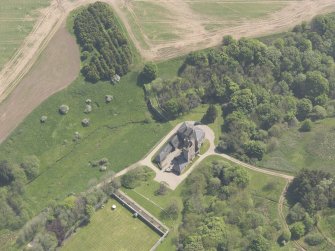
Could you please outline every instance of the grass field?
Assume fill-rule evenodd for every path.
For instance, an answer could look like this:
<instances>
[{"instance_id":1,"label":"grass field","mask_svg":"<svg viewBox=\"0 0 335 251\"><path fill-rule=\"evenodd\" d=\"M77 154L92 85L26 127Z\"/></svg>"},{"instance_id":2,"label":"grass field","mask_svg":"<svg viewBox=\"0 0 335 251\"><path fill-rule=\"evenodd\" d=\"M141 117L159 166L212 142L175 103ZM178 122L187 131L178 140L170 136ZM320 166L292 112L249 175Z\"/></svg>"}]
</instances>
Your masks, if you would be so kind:
<instances>
[{"instance_id":1,"label":"grass field","mask_svg":"<svg viewBox=\"0 0 335 251\"><path fill-rule=\"evenodd\" d=\"M207 1L203 0L197 1L158 1L147 0L143 1L138 1L128 2L123 6L126 8L121 8L127 18L136 38L143 48L147 49L154 45L158 45L165 42L170 42L194 36L199 32L208 32L219 31L220 29L238 25L241 21L260 18L263 18L272 13L285 7L288 3L285 1L258 1L256 0L247 2L243 1L227 1L223 0L217 1Z\"/></svg>"},{"instance_id":2,"label":"grass field","mask_svg":"<svg viewBox=\"0 0 335 251\"><path fill-rule=\"evenodd\" d=\"M175 191L169 190L167 194L163 196L155 195L155 191L159 188L159 183L152 180L143 183L134 189L126 189L122 188L124 192L125 192L138 203L155 216L163 221L171 230L171 231L167 238L157 249L161 251L168 251L177 249L176 248L173 240L177 237L178 231L177 232L178 227L181 223L181 213L176 221L169 220L167 221L161 218L162 207L164 209L173 200L178 202L182 210L182 200L183 182ZM285 180L275 177L263 174L247 169L250 176L250 183L247 190L252 194L255 204L261 205L261 209L264 214L265 215L273 220L279 220L277 209L278 202L281 192L285 185ZM222 157L208 157L200 164L198 169L214 160L222 160ZM273 244L274 250L289 250L290 245L285 249ZM271 189L269 189L270 185L271 183Z\"/></svg>"},{"instance_id":3,"label":"grass field","mask_svg":"<svg viewBox=\"0 0 335 251\"><path fill-rule=\"evenodd\" d=\"M132 217L132 213L125 208L120 204L114 200L110 200L103 209L98 210L94 215L88 225L82 228L78 229L77 233L72 236L65 244L61 250L64 251L83 250L88 251L101 251L120 250L124 251L128 250L131 251L135 250L148 251L157 241L161 237L157 234L149 227L140 220L136 218ZM114 211L110 209L114 203L117 207Z\"/></svg>"},{"instance_id":4,"label":"grass field","mask_svg":"<svg viewBox=\"0 0 335 251\"><path fill-rule=\"evenodd\" d=\"M260 163L261 166L282 171L294 173L303 168L317 169L335 173L334 165L335 157L334 153L335 149L335 118L330 118L313 123L313 127L311 132L303 133L298 132L297 128L288 129L279 140L279 145L273 152L266 154L264 158Z\"/></svg>"},{"instance_id":5,"label":"grass field","mask_svg":"<svg viewBox=\"0 0 335 251\"><path fill-rule=\"evenodd\" d=\"M0 8L0 71L3 66L12 56L19 47L25 38L31 31L38 16L37 10L47 6L50 0L2 0Z\"/></svg>"},{"instance_id":6,"label":"grass field","mask_svg":"<svg viewBox=\"0 0 335 251\"><path fill-rule=\"evenodd\" d=\"M321 212L320 222L319 220L319 226L321 230L325 235L326 236L334 241L335 241L335 209L328 209Z\"/></svg>"}]
</instances>

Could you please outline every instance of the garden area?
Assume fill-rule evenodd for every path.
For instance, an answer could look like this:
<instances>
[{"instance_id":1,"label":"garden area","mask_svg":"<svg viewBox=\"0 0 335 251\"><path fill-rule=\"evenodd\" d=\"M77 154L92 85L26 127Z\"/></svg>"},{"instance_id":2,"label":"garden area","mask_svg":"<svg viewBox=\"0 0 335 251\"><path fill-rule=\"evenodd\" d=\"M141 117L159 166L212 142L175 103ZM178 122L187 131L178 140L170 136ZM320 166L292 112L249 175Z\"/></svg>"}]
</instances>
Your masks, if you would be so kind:
<instances>
[{"instance_id":1,"label":"garden area","mask_svg":"<svg viewBox=\"0 0 335 251\"><path fill-rule=\"evenodd\" d=\"M131 250L148 251L157 241L161 237L157 234L149 227L139 219L134 217L131 212L116 201L111 199L104 207L96 212L92 218L90 223L86 226L78 229L77 232L66 241L61 249L62 251L81 250L93 251L97 250L101 251L118 250L125 250L133 251ZM116 210L111 209L112 205L116 205Z\"/></svg>"}]
</instances>

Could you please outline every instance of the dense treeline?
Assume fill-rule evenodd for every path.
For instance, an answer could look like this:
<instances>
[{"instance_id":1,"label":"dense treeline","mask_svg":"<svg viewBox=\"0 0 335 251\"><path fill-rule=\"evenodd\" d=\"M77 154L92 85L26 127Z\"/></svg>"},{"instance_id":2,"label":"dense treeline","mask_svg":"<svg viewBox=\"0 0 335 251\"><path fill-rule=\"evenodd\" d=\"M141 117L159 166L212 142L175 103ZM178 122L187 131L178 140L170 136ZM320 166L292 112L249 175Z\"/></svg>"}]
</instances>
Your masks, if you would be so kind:
<instances>
[{"instance_id":1,"label":"dense treeline","mask_svg":"<svg viewBox=\"0 0 335 251\"><path fill-rule=\"evenodd\" d=\"M302 169L290 184L288 191L288 196L291 206L287 218L288 223L291 224L291 228L292 238L298 239L306 235L305 242L311 245L318 245L325 239L317 233L315 228L319 217L317 213L321 210L328 208L335 208L335 185L334 176L323 171Z\"/></svg>"},{"instance_id":2,"label":"dense treeline","mask_svg":"<svg viewBox=\"0 0 335 251\"><path fill-rule=\"evenodd\" d=\"M242 38L238 42L229 36L224 37L222 46L218 48L200 52L190 53L179 71L179 77L174 80L164 80L158 79L152 82L150 90L154 93L160 107L167 117L176 117L180 114L185 113L202 103L217 103L222 105L224 119L223 136L219 145L220 149L233 154L242 159L261 159L266 150L271 150L276 144L276 137L280 136L282 130L289 126L296 126L299 122L309 118L315 120L334 115L334 102L329 101L335 98L335 15L318 16L309 24L304 23L295 27L293 31L285 34L274 40L267 45L258 40ZM306 124L310 130L310 122L307 120ZM300 131L306 131L304 126Z\"/></svg>"},{"instance_id":3,"label":"dense treeline","mask_svg":"<svg viewBox=\"0 0 335 251\"><path fill-rule=\"evenodd\" d=\"M0 161L0 229L16 230L23 226L30 217L29 213L26 209L25 204L23 198L25 191L25 185L32 180L38 176L39 172L39 159L35 156L27 156L23 158L23 162L19 165L11 163L6 160Z\"/></svg>"},{"instance_id":4,"label":"dense treeline","mask_svg":"<svg viewBox=\"0 0 335 251\"><path fill-rule=\"evenodd\" d=\"M184 205L182 224L179 230L179 243L178 250L192 251L195 250L251 250L266 251L271 249L271 244L275 243L280 233L281 226L279 222L265 213L266 209L261 201L256 202L247 189L250 179L246 170L237 166L233 166L226 162L218 162L214 161L206 166L196 170L186 181L185 187L182 194ZM266 189L273 189L273 184L269 183Z\"/></svg>"},{"instance_id":5,"label":"dense treeline","mask_svg":"<svg viewBox=\"0 0 335 251\"><path fill-rule=\"evenodd\" d=\"M81 59L82 59L84 65L82 69L82 72L87 80L93 82L100 80L112 80L113 76L116 74L121 76L127 73L132 60L132 54L128 42L126 38L118 26L117 20L114 14L108 4L100 2L95 3L90 5L75 16L74 23L74 30L77 40L81 47L82 53Z\"/></svg>"},{"instance_id":6,"label":"dense treeline","mask_svg":"<svg viewBox=\"0 0 335 251\"><path fill-rule=\"evenodd\" d=\"M101 189L94 189L78 195L71 195L60 202L54 203L38 215L24 225L24 226L20 231L16 242L19 247L22 247L30 242L31 246L30 250L38 250L45 251L56 250L56 247L60 246L64 240L70 236L78 227L89 223L91 217L94 213L96 209L100 208L102 204L106 201L114 189L109 183Z\"/></svg>"}]
</instances>

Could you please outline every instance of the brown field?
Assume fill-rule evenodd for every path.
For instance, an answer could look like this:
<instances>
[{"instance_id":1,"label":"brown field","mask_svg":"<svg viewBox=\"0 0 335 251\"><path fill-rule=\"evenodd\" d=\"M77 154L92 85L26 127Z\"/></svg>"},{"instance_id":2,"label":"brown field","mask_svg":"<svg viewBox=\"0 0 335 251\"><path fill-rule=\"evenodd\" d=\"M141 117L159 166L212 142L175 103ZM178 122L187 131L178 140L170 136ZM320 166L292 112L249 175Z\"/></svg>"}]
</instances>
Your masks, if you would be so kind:
<instances>
[{"instance_id":1,"label":"brown field","mask_svg":"<svg viewBox=\"0 0 335 251\"><path fill-rule=\"evenodd\" d=\"M250 1L238 0L144 0L140 1L130 0L102 0L111 4L123 23L130 37L144 60L164 60L187 54L191 51L211 47L220 43L224 35L232 34L235 38L244 37L253 37L283 31L290 28L304 20L309 20L314 16L320 13L329 12L335 10L335 0L302 0L298 1L272 0L254 0ZM79 67L79 55L74 41L61 25L72 10L82 5L97 1L95 0L52 0L51 5L39 11L42 13L32 32L26 39L14 57L3 68L0 73L0 125L0 142L35 108L44 100L52 94L68 85L78 75ZM50 44L37 64L32 67L47 44ZM67 46L59 46L60 42ZM243 6L248 3L248 7ZM59 29L61 30L54 36ZM31 68L31 72L27 74Z\"/></svg>"},{"instance_id":2,"label":"brown field","mask_svg":"<svg viewBox=\"0 0 335 251\"><path fill-rule=\"evenodd\" d=\"M70 35L63 24L54 36L39 59L27 75L22 80L19 85L11 94L7 99L0 104L0 141L1 143L31 111L51 95L69 85L79 74L80 60L79 49L74 38Z\"/></svg>"}]
</instances>

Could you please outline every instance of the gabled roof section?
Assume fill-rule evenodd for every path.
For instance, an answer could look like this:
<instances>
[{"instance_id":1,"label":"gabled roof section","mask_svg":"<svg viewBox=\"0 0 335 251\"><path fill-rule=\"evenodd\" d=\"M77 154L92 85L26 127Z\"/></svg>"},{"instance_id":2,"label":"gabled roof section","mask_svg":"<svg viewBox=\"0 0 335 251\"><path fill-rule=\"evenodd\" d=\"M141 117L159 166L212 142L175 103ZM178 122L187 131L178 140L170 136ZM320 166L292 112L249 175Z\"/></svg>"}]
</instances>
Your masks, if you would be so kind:
<instances>
[{"instance_id":1,"label":"gabled roof section","mask_svg":"<svg viewBox=\"0 0 335 251\"><path fill-rule=\"evenodd\" d=\"M156 159L159 163L160 162L164 161L169 154L170 153L173 151L173 148L169 143L165 145L157 156Z\"/></svg>"}]
</instances>

